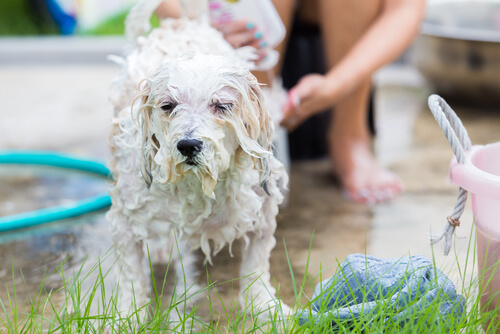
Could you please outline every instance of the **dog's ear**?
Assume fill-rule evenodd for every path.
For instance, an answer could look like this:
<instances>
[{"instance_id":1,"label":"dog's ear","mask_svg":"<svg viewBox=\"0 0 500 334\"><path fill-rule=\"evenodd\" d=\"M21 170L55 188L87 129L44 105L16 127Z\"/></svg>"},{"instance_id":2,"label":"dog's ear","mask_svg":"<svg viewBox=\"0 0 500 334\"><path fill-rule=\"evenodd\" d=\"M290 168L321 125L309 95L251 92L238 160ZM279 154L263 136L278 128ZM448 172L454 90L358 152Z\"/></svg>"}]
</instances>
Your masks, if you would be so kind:
<instances>
[{"instance_id":1,"label":"dog's ear","mask_svg":"<svg viewBox=\"0 0 500 334\"><path fill-rule=\"evenodd\" d=\"M153 132L151 130L151 117L153 104L150 100L150 96L151 88L147 81L142 81L139 86L139 90L134 99L132 106L132 110L137 107L136 120L140 126L142 133L141 151L142 155L141 164L141 172L148 189L149 189L153 180L152 169L153 169L154 157L158 150L158 143Z\"/></svg>"},{"instance_id":2,"label":"dog's ear","mask_svg":"<svg viewBox=\"0 0 500 334\"><path fill-rule=\"evenodd\" d=\"M250 136L256 139L259 146L265 150L265 154L258 154L259 160L257 165L260 167L260 185L269 196L269 191L267 186L267 182L270 175L270 158L272 155L272 139L274 131L274 125L266 105L262 91L257 80L253 75L249 73L246 78L248 83L249 90L248 94L250 105L249 112L255 114L245 120L245 125ZM256 118L257 122L254 121Z\"/></svg>"}]
</instances>

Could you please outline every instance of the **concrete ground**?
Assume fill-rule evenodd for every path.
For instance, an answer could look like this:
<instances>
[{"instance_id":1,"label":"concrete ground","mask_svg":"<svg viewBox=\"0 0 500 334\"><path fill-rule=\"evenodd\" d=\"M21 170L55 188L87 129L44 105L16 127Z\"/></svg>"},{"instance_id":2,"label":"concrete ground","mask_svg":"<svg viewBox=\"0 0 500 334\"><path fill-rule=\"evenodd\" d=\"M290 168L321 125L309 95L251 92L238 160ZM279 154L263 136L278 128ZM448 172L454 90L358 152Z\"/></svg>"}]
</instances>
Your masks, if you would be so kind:
<instances>
[{"instance_id":1,"label":"concrete ground","mask_svg":"<svg viewBox=\"0 0 500 334\"><path fill-rule=\"evenodd\" d=\"M429 90L411 68L392 66L380 71L376 77L376 121L378 133L374 141L374 149L381 163L399 174L406 185L406 191L392 202L370 206L352 203L344 199L337 184L331 175L327 161L308 161L292 164L289 205L278 216L277 245L272 254L271 271L280 288L280 296L291 305L294 300L292 281L285 250L285 244L296 281L301 282L305 274L313 283L333 274L339 262L351 253L363 253L383 257L395 257L420 254L435 258L436 265L451 277L458 286L462 285L455 255L443 256L441 244L432 249L429 243L429 233L441 231L454 206L458 189L448 181L448 165L453 153L425 104ZM6 149L52 150L105 160L109 158L107 141L112 111L107 99L109 83L118 71L113 65L101 63L73 64L18 64L11 62L0 64L0 147ZM5 302L8 292L12 294L14 272L19 304L25 303L29 293L35 292L47 274L44 285L46 289L60 287L60 277L48 275L64 260L69 259L63 266L66 272L79 268L84 259L91 265L112 246L103 211L73 219L22 230L0 233L0 298ZM0 165L0 215L7 215L86 197L107 189L107 185L88 175L51 169ZM481 144L500 141L500 113L456 106L456 110L469 131L473 144ZM207 269L213 282L224 282L238 275L238 253L233 260L224 249L216 259L213 268L199 264L202 280ZM454 249L460 264L464 264L471 233L472 216L469 203L457 235L465 237L456 240ZM229 301L233 292L231 283L217 287L225 302ZM162 277L165 266L155 266L158 277ZM310 297L312 289L308 287L305 291ZM206 305L200 308L200 312L207 312Z\"/></svg>"}]
</instances>

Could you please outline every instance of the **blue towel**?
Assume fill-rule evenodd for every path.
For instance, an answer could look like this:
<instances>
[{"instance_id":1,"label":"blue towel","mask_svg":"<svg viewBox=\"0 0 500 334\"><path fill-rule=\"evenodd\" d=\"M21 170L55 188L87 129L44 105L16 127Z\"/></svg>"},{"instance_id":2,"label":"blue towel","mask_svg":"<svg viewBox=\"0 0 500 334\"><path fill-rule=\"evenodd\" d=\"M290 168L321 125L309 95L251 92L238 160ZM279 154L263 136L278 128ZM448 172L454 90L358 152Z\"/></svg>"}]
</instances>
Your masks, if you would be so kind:
<instances>
[{"instance_id":1,"label":"blue towel","mask_svg":"<svg viewBox=\"0 0 500 334\"><path fill-rule=\"evenodd\" d=\"M435 322L439 319L446 324L447 319L453 322L460 321L465 314L465 298L457 294L455 287L449 278L432 265L431 261L422 256L403 257L396 259L383 259L361 254L348 255L334 276L318 284L313 295L310 309L299 310L296 315L299 319L299 323L326 321L332 321L332 331L336 328L335 323L341 323L345 326L364 315L374 314L380 316L382 307L386 309L390 305L391 311L385 321L391 320L403 325L422 309L431 304L437 306L437 311L431 314L432 319L429 319L429 312L425 313L427 320Z\"/></svg>"}]
</instances>

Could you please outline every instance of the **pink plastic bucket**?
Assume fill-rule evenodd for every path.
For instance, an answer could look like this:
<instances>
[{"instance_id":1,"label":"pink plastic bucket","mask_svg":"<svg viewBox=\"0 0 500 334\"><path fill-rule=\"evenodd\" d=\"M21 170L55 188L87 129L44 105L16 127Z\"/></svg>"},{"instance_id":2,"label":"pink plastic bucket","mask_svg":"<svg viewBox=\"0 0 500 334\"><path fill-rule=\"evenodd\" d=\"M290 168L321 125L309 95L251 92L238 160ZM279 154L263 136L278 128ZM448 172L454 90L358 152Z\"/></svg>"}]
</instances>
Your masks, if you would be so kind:
<instances>
[{"instance_id":1,"label":"pink plastic bucket","mask_svg":"<svg viewBox=\"0 0 500 334\"><path fill-rule=\"evenodd\" d=\"M471 194L472 207L476 229L478 264L482 280L483 293L481 297L481 305L487 311L493 310L499 306L500 297L500 142L483 146L473 146L471 150L465 153L465 163L458 163L454 157L450 166L450 178L452 183L466 189Z\"/></svg>"}]
</instances>

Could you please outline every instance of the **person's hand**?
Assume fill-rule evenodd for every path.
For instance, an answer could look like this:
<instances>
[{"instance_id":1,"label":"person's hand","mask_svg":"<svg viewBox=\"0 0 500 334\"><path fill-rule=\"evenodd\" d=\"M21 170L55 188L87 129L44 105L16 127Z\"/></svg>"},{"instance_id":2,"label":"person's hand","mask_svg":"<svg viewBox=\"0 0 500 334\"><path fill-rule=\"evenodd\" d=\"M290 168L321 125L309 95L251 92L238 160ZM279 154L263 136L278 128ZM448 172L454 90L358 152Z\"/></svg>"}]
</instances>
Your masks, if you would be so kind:
<instances>
[{"instance_id":1,"label":"person's hand","mask_svg":"<svg viewBox=\"0 0 500 334\"><path fill-rule=\"evenodd\" d=\"M279 124L291 131L293 130L308 118L315 114L324 110L333 105L335 97L329 81L324 75L315 74L311 74L303 77L298 83L298 84L289 91L288 99L283 108L283 118Z\"/></svg>"},{"instance_id":2,"label":"person's hand","mask_svg":"<svg viewBox=\"0 0 500 334\"><path fill-rule=\"evenodd\" d=\"M233 21L212 23L212 26L221 32L228 43L232 45L235 48L239 48L245 46L251 46L261 51L258 56L264 57L264 53L263 49L268 46L264 36L255 25L255 24L247 20L237 20Z\"/></svg>"}]
</instances>

